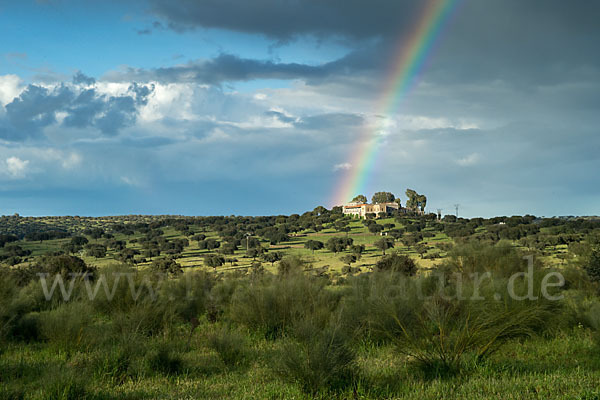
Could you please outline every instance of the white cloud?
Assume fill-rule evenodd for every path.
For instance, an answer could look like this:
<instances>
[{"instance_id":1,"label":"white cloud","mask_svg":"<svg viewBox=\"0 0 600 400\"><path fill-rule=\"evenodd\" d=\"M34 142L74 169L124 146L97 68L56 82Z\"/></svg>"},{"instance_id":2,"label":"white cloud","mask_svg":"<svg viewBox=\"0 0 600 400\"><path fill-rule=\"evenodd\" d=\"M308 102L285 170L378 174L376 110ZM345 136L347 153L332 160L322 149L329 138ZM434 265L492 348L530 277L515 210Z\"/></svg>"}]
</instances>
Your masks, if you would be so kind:
<instances>
[{"instance_id":1,"label":"white cloud","mask_svg":"<svg viewBox=\"0 0 600 400\"><path fill-rule=\"evenodd\" d=\"M265 100L267 97L267 95L263 93L256 93L253 97L254 99L259 100Z\"/></svg>"},{"instance_id":2,"label":"white cloud","mask_svg":"<svg viewBox=\"0 0 600 400\"><path fill-rule=\"evenodd\" d=\"M11 178L17 179L24 178L25 174L29 161L27 160L21 160L20 158L12 156L6 159L6 171Z\"/></svg>"},{"instance_id":3,"label":"white cloud","mask_svg":"<svg viewBox=\"0 0 600 400\"><path fill-rule=\"evenodd\" d=\"M333 171L343 170L347 170L351 169L352 165L349 163L341 163L333 166Z\"/></svg>"},{"instance_id":4,"label":"white cloud","mask_svg":"<svg viewBox=\"0 0 600 400\"><path fill-rule=\"evenodd\" d=\"M0 75L0 106L3 106L9 103L16 97L21 93L22 89L21 83L21 79L16 75Z\"/></svg>"},{"instance_id":5,"label":"white cloud","mask_svg":"<svg viewBox=\"0 0 600 400\"><path fill-rule=\"evenodd\" d=\"M456 161L459 166L465 167L474 165L478 163L480 159L480 157L478 153L473 153L465 157L461 158Z\"/></svg>"}]
</instances>

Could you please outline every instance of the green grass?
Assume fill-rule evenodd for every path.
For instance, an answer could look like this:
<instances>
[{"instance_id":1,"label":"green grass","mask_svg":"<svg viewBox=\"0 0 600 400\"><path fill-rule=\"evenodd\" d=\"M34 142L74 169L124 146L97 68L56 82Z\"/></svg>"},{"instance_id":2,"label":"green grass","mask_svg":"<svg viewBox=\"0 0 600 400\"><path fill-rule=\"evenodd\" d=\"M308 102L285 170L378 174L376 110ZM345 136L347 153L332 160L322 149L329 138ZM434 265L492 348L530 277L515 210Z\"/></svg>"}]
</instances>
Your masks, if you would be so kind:
<instances>
[{"instance_id":1,"label":"green grass","mask_svg":"<svg viewBox=\"0 0 600 400\"><path fill-rule=\"evenodd\" d=\"M350 398L377 399L397 398L414 399L486 399L490 398L533 399L592 399L600 397L600 354L590 337L590 333L584 329L552 339L538 338L506 345L488 360L471 366L462 375L443 378L429 377L418 369L407 359L395 353L391 347L366 345L358 349L356 380L352 387L333 392L316 393L317 398ZM250 348L263 356L254 357L251 363L232 369L222 365L217 354L207 342L201 327L194 336L190 348L176 351L182 362L179 371L145 372L116 384L97 374L87 374L85 380L71 378L94 368L94 350L67 355L56 351L45 345L12 345L5 349L0 360L0 393L23 393L25 398L42 398L51 392L73 385L89 398L125 399L130 398L153 399L201 398L212 399L246 398L259 399L285 398L306 399L314 397L303 392L298 384L279 378L273 373L271 361L267 354L277 348L278 343L250 336Z\"/></svg>"}]
</instances>

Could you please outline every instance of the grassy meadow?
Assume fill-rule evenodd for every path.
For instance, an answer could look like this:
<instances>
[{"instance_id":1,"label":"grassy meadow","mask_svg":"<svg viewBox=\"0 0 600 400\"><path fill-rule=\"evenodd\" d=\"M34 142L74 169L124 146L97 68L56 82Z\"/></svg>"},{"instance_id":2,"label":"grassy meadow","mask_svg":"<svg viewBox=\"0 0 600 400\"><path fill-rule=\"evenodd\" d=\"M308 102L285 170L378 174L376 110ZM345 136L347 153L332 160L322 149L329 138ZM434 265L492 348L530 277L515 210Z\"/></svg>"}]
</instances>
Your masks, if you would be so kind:
<instances>
[{"instance_id":1,"label":"grassy meadow","mask_svg":"<svg viewBox=\"0 0 600 400\"><path fill-rule=\"evenodd\" d=\"M1 257L0 280L0 399L334 399L488 399L600 399L600 221L593 218L498 217L491 220L397 214L370 221L348 219L337 210L317 210L300 215L264 217L192 217L164 216L0 218ZM61 279L69 293L66 299L57 285L51 297L44 292L39 273L51 283ZM526 255L535 256L529 265Z\"/></svg>"}]
</instances>

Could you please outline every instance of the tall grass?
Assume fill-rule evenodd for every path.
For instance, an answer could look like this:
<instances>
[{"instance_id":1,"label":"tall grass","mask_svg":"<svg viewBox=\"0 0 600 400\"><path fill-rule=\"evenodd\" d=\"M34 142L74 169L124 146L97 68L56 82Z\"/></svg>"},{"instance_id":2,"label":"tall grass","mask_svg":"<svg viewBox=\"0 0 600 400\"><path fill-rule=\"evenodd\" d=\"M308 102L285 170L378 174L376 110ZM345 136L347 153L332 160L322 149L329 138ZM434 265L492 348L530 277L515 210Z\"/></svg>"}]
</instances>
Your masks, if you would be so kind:
<instances>
[{"instance_id":1,"label":"tall grass","mask_svg":"<svg viewBox=\"0 0 600 400\"><path fill-rule=\"evenodd\" d=\"M231 300L230 317L235 322L261 332L266 337L272 339L283 336L288 329L297 321L305 319L309 316L323 326L328 320L331 313L336 307L340 296L326 289L326 282L318 278L312 278L305 275L292 273L278 277L267 276L238 287Z\"/></svg>"},{"instance_id":2,"label":"tall grass","mask_svg":"<svg viewBox=\"0 0 600 400\"><path fill-rule=\"evenodd\" d=\"M339 323L331 323L324 328L310 320L304 320L295 322L293 333L280 344L276 357L273 361L273 366L277 374L300 385L305 392L313 394L325 390L342 388L351 384L354 376L354 364L356 355L350 344L349 339Z\"/></svg>"}]
</instances>

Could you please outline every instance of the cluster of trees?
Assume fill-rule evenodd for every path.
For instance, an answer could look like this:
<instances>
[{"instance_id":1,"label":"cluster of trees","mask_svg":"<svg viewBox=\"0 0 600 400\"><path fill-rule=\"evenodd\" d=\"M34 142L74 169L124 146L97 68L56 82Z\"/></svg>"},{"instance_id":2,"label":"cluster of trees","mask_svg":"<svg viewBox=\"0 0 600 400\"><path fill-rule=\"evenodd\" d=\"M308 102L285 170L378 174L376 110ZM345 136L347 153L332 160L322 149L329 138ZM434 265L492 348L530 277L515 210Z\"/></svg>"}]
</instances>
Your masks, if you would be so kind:
<instances>
[{"instance_id":1,"label":"cluster of trees","mask_svg":"<svg viewBox=\"0 0 600 400\"><path fill-rule=\"evenodd\" d=\"M427 201L427 196L418 193L412 189L407 189L405 193L406 197L407 197L406 208L413 211L419 211L424 213ZM381 191L382 192L375 192L370 201L374 204L391 203L396 202L401 207L401 200L394 195L394 193ZM351 202L358 203L367 203L367 197L361 194L353 198Z\"/></svg>"}]
</instances>

